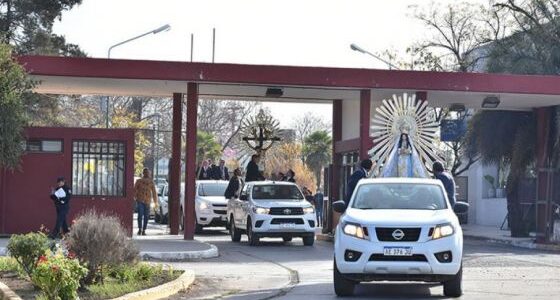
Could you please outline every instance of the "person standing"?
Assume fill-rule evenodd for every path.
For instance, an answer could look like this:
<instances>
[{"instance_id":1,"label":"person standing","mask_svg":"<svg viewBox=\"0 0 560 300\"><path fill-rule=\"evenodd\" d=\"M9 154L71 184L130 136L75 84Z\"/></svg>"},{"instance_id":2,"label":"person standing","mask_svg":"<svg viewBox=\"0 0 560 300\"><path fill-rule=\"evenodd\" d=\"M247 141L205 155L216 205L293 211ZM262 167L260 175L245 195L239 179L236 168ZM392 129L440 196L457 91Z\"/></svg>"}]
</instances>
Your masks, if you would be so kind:
<instances>
[{"instance_id":1,"label":"person standing","mask_svg":"<svg viewBox=\"0 0 560 300\"><path fill-rule=\"evenodd\" d=\"M210 166L209 165L208 161L204 160L202 163L202 165L197 172L198 176L197 175L198 180L208 180L212 179L212 170Z\"/></svg>"},{"instance_id":2,"label":"person standing","mask_svg":"<svg viewBox=\"0 0 560 300\"><path fill-rule=\"evenodd\" d=\"M137 180L134 186L134 190L138 214L138 235L146 235L145 231L146 229L150 214L150 205L153 200L154 205L154 209L158 209L158 197L155 185L150 175L149 169L145 168L143 170L143 177Z\"/></svg>"},{"instance_id":3,"label":"person standing","mask_svg":"<svg viewBox=\"0 0 560 300\"><path fill-rule=\"evenodd\" d=\"M450 203L452 208L456 204L455 191L455 183L452 175L445 171L442 163L438 161L434 162L432 167L434 178L441 181L445 189Z\"/></svg>"},{"instance_id":4,"label":"person standing","mask_svg":"<svg viewBox=\"0 0 560 300\"><path fill-rule=\"evenodd\" d=\"M317 220L317 225L318 227L322 227L323 225L322 220L322 216L323 206L324 196L321 190L319 189L317 189L317 191L314 197L315 197L315 208Z\"/></svg>"},{"instance_id":5,"label":"person standing","mask_svg":"<svg viewBox=\"0 0 560 300\"><path fill-rule=\"evenodd\" d=\"M354 191L359 181L364 178L367 178L370 171L373 165L373 162L369 159L363 159L360 164L360 168L354 172L348 180L347 187L347 193L345 199L346 205L348 205Z\"/></svg>"},{"instance_id":6,"label":"person standing","mask_svg":"<svg viewBox=\"0 0 560 300\"><path fill-rule=\"evenodd\" d=\"M224 196L227 199L235 199L239 197L243 184L241 177L241 171L238 167L233 171L233 175L229 181L229 183L225 191Z\"/></svg>"},{"instance_id":7,"label":"person standing","mask_svg":"<svg viewBox=\"0 0 560 300\"><path fill-rule=\"evenodd\" d=\"M53 201L55 205L56 211L56 221L55 226L50 235L50 237L54 239L59 237L60 231L62 228L62 233L65 234L69 232L67 221L67 216L70 207L69 204L71 197L71 189L66 185L64 177L58 177L57 180L57 187L52 189L50 197Z\"/></svg>"},{"instance_id":8,"label":"person standing","mask_svg":"<svg viewBox=\"0 0 560 300\"><path fill-rule=\"evenodd\" d=\"M291 169L289 169L285 177L286 177L284 181L286 181L294 183L296 182L295 176L295 172Z\"/></svg>"},{"instance_id":9,"label":"person standing","mask_svg":"<svg viewBox=\"0 0 560 300\"><path fill-rule=\"evenodd\" d=\"M230 179L229 172L228 168L225 165L225 161L222 159L221 159L218 166L214 167L212 171L213 178L216 180L228 180Z\"/></svg>"},{"instance_id":10,"label":"person standing","mask_svg":"<svg viewBox=\"0 0 560 300\"><path fill-rule=\"evenodd\" d=\"M260 172L258 165L259 161L260 161L260 157L258 154L254 154L253 156L252 154L251 161L247 164L246 171L246 175L245 182L258 181L262 180L264 179Z\"/></svg>"}]
</instances>

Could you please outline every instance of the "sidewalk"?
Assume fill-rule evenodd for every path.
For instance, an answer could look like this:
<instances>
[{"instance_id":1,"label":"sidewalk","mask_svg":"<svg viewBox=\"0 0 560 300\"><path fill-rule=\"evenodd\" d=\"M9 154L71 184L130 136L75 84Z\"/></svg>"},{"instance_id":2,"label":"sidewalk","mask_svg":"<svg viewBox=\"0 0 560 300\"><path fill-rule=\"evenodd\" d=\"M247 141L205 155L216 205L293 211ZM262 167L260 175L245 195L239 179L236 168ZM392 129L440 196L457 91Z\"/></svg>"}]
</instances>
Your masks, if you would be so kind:
<instances>
[{"instance_id":1,"label":"sidewalk","mask_svg":"<svg viewBox=\"0 0 560 300\"><path fill-rule=\"evenodd\" d=\"M501 230L497 227L491 226L474 225L470 224L464 224L462 226L464 238L466 237L484 240L492 242L510 245L517 247L550 251L556 251L560 252L560 245L554 244L538 244L534 242L534 237L516 238L510 236L510 230Z\"/></svg>"},{"instance_id":2,"label":"sidewalk","mask_svg":"<svg viewBox=\"0 0 560 300\"><path fill-rule=\"evenodd\" d=\"M466 224L465 223L462 227L464 237L469 238L484 240L491 242L505 244L517 247L550 251L555 251L560 252L560 245L554 244L538 244L534 242L534 237L518 238L514 238L510 236L510 230L500 230L498 227ZM322 234L317 234L317 240L329 241L332 242L334 238L331 234Z\"/></svg>"}]
</instances>

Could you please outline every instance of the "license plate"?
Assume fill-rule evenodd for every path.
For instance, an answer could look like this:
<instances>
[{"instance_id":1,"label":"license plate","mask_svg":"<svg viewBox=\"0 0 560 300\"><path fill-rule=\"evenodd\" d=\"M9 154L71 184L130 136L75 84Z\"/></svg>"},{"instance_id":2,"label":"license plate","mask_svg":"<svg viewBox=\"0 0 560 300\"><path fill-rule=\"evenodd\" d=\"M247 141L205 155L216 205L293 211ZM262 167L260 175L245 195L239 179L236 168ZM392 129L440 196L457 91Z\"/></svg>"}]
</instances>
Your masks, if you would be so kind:
<instances>
[{"instance_id":1,"label":"license plate","mask_svg":"<svg viewBox=\"0 0 560 300\"><path fill-rule=\"evenodd\" d=\"M287 223L283 224L280 224L280 227L286 229L288 229L295 228L296 224L292 223Z\"/></svg>"},{"instance_id":2,"label":"license plate","mask_svg":"<svg viewBox=\"0 0 560 300\"><path fill-rule=\"evenodd\" d=\"M382 253L386 256L412 256L412 247L384 247L384 253Z\"/></svg>"}]
</instances>

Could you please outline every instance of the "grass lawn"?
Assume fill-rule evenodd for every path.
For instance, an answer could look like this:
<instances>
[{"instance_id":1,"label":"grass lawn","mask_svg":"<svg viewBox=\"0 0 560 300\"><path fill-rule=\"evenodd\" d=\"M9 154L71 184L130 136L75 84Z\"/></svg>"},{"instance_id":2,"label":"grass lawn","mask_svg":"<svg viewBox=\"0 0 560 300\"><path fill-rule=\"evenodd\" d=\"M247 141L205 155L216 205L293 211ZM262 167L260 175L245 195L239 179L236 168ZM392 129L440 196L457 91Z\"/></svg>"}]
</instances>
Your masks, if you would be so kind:
<instances>
[{"instance_id":1,"label":"grass lawn","mask_svg":"<svg viewBox=\"0 0 560 300\"><path fill-rule=\"evenodd\" d=\"M104 282L87 286L79 291L79 299L94 300L109 299L118 297L123 295L157 286L173 280L179 277L183 273L180 271L176 271L159 264L139 263L133 266L123 266L105 271L104 276ZM39 290L34 288L30 281L27 280L26 276L20 269L16 261L12 258L4 257L0 257L0 280L7 285L24 300L30 299L34 299L42 293Z\"/></svg>"}]
</instances>

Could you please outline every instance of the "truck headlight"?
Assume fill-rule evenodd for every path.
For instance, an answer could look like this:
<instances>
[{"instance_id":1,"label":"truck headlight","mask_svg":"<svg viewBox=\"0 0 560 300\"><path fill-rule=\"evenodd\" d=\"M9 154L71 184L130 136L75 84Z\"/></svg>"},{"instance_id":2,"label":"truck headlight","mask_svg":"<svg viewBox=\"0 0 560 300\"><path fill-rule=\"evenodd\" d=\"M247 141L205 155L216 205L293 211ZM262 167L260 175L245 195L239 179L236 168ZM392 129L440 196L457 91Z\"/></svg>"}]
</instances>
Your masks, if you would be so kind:
<instances>
[{"instance_id":1,"label":"truck headlight","mask_svg":"<svg viewBox=\"0 0 560 300\"><path fill-rule=\"evenodd\" d=\"M304 207L303 210L304 214L313 214L315 211L313 206L308 206L310 207Z\"/></svg>"},{"instance_id":2,"label":"truck headlight","mask_svg":"<svg viewBox=\"0 0 560 300\"><path fill-rule=\"evenodd\" d=\"M366 236L363 229L361 225L350 223L344 223L343 226L343 232L347 235L362 239L365 239Z\"/></svg>"},{"instance_id":3,"label":"truck headlight","mask_svg":"<svg viewBox=\"0 0 560 300\"><path fill-rule=\"evenodd\" d=\"M454 230L453 226L449 223L445 224L441 224L436 226L432 234L432 239L434 240L453 235L454 234Z\"/></svg>"},{"instance_id":4,"label":"truck headlight","mask_svg":"<svg viewBox=\"0 0 560 300\"><path fill-rule=\"evenodd\" d=\"M210 207L209 203L205 202L206 201L201 201L199 204L199 209L202 210L208 210Z\"/></svg>"},{"instance_id":5,"label":"truck headlight","mask_svg":"<svg viewBox=\"0 0 560 300\"><path fill-rule=\"evenodd\" d=\"M253 207L253 212L257 214L269 214L270 209L269 208L257 207Z\"/></svg>"}]
</instances>

